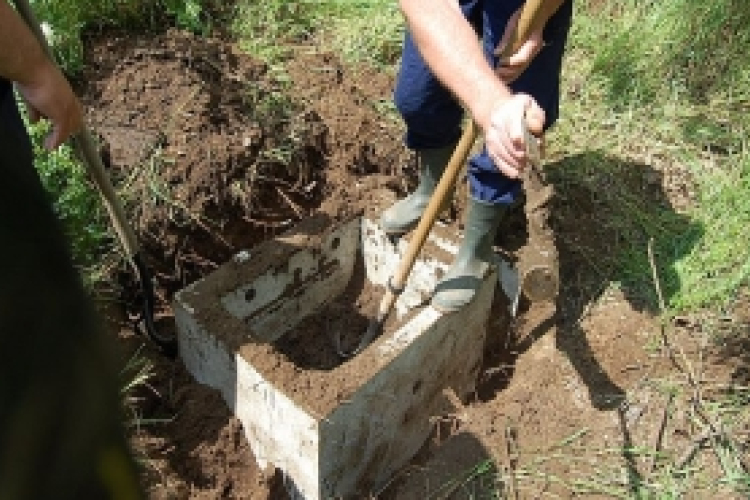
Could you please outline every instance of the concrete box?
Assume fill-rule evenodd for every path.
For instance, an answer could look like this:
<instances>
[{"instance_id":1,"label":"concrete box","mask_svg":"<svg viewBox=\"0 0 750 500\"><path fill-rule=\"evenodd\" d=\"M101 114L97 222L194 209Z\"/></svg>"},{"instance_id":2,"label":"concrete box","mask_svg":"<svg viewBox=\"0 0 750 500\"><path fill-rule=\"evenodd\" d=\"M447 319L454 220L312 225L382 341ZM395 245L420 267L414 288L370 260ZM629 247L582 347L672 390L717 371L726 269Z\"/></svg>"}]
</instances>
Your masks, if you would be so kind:
<instances>
[{"instance_id":1,"label":"concrete box","mask_svg":"<svg viewBox=\"0 0 750 500\"><path fill-rule=\"evenodd\" d=\"M300 225L293 233L268 241L247 252L242 252L215 272L178 293L174 304L181 358L196 380L219 390L242 425L253 452L262 467L272 464L282 470L295 497L310 499L359 497L378 490L417 453L431 432L436 418L451 410L444 392L449 387L460 396L473 392L480 367L488 317L497 280L494 270L488 273L475 300L458 313L442 314L428 305L432 289L455 255L458 241L440 235L440 228L434 229L392 314L403 323L386 332L363 352L331 370L315 372L317 384L308 391L290 391L276 378L276 372L256 364L274 353L274 342L345 289L357 259L363 259L368 282L383 286L396 269L408 242L402 239L397 250L373 221L363 216L338 224L313 219ZM346 395L334 404L322 407L314 394L341 381L340 370L348 370ZM304 377L306 368L294 366L292 372Z\"/></svg>"}]
</instances>

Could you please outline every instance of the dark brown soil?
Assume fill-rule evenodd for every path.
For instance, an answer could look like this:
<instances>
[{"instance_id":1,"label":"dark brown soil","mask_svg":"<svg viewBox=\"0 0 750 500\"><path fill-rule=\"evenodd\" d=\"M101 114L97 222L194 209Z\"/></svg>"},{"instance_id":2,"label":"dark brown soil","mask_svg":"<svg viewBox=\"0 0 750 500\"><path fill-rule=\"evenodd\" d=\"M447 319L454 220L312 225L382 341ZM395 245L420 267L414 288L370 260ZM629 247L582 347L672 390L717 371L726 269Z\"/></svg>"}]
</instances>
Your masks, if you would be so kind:
<instances>
[{"instance_id":1,"label":"dark brown soil","mask_svg":"<svg viewBox=\"0 0 750 500\"><path fill-rule=\"evenodd\" d=\"M352 359L348 354L358 347L378 309L385 289L366 280L363 260L360 256L356 262L353 276L344 292L325 305L272 344L248 344L241 351L242 356L258 371L278 389L288 395L314 415L324 416L349 397L380 370L386 361L380 356L365 352ZM417 307L400 319L395 313L390 314L382 326L382 332L368 344L375 346L380 338L385 338L410 320L421 309Z\"/></svg>"},{"instance_id":2,"label":"dark brown soil","mask_svg":"<svg viewBox=\"0 0 750 500\"><path fill-rule=\"evenodd\" d=\"M367 330L369 319L375 316L379 300L383 294L383 288L372 284L366 279L363 260L360 254L356 260L353 276L344 292L290 331L273 344L274 349L284 356L288 362L302 370L329 371L341 365L345 359L339 354L339 348L345 353L350 351Z\"/></svg>"},{"instance_id":3,"label":"dark brown soil","mask_svg":"<svg viewBox=\"0 0 750 500\"><path fill-rule=\"evenodd\" d=\"M175 291L210 273L237 253L321 213L342 217L383 203L378 191L387 187L400 196L414 177L410 159L401 142L402 128L376 112L377 104L391 99L393 75L378 69L345 67L336 57L305 46L287 64L291 86L225 41L171 31L149 35L102 33L88 38L82 91L91 122L100 133L113 178L128 202L127 210L154 273L160 304L160 327L174 328L169 304ZM659 405L646 405L636 420L621 412L626 392L635 403L649 394L643 381L669 372L669 361L644 347L659 331L654 309L621 290L604 290L611 280L606 258L621 239L620 229L603 223L608 209L590 184L612 182L610 173L587 172L579 183L567 183L563 175L550 175L557 192L544 200L551 209L562 287L557 303L522 304L519 317L511 321L505 300L499 295L490 320L484 363L474 396L456 403L455 413L437 418L434 436L410 466L401 471L387 489L372 495L395 499L422 499L458 478L469 478L442 498L479 498L490 475L466 476L466 470L486 461L496 471L544 471L528 480L518 498L573 495L569 482L603 463L598 450L620 450L618 477L633 464L625 459L632 444L650 446L661 416ZM142 424L133 430L132 442L144 465L144 482L151 498L226 498L283 499L287 496L279 473L259 470L238 424L217 393L194 382L179 361L165 360L147 342L140 353L153 363L155 373L133 407ZM337 360L329 342L331 330L363 331L379 290L367 290L355 279L345 301L331 305L302 331L277 345L291 363L312 373L335 373ZM678 203L651 180L654 168L586 152L585 163L608 166L641 203ZM522 256L530 235L523 211L509 218L498 241L512 257ZM112 319L125 359L145 343L130 324ZM666 446L675 453L689 446L688 423L673 427ZM578 158L552 157L545 169L559 173L578 168ZM127 278L120 281L124 310L129 311L135 288ZM346 388L312 382L300 389L344 394ZM680 327L689 355L696 342L689 325ZM712 363L706 374L717 381L728 374ZM747 376L747 355L735 367L737 380ZM569 459L594 450L587 464ZM488 485L512 493L514 484ZM460 220L461 202L453 210ZM731 360L744 348L737 345Z\"/></svg>"},{"instance_id":4,"label":"dark brown soil","mask_svg":"<svg viewBox=\"0 0 750 500\"><path fill-rule=\"evenodd\" d=\"M243 358L277 388L314 415L324 417L341 402L347 400L381 365L358 357L355 364L339 354L353 349L367 330L369 319L373 318L383 292L382 288L366 281L363 261L360 257L356 263L353 277L342 294L308 317L274 343L270 344L248 344L241 351ZM390 320L385 326L386 331L393 329L398 323L392 314Z\"/></svg>"},{"instance_id":5,"label":"dark brown soil","mask_svg":"<svg viewBox=\"0 0 750 500\"><path fill-rule=\"evenodd\" d=\"M86 58L85 97L91 104L90 120L103 137L104 148L114 176L120 180L127 197L134 202L130 212L152 263L160 272L160 283L170 294L228 259L237 248L249 247L266 236L287 227L319 204L327 189L322 174L326 156L325 128L317 114L292 103L276 101L280 84L265 77L266 67L242 55L230 45L212 39L198 41L192 36L177 31L134 38L110 33L90 42Z\"/></svg>"}]
</instances>

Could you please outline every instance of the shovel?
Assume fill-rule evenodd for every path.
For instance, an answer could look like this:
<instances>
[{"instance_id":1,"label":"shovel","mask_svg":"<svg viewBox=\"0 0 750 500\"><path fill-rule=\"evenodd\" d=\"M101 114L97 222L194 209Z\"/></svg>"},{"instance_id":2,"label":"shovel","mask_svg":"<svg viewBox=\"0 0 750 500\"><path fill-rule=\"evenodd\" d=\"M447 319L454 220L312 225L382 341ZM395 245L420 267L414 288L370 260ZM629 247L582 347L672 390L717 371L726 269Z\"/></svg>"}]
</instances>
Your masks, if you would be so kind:
<instances>
[{"instance_id":1,"label":"shovel","mask_svg":"<svg viewBox=\"0 0 750 500\"><path fill-rule=\"evenodd\" d=\"M83 130L72 139L72 147L78 158L82 160L88 172L98 189L115 230L133 269L139 280L143 294L142 317L148 337L155 343L162 353L170 357L176 356L177 348L176 336L169 334L160 334L156 329L154 323L154 292L150 274L146 266L133 230L127 223L125 213L106 172L90 131L84 126ZM36 17L27 0L13 0L17 10L50 58L54 62L53 53Z\"/></svg>"},{"instance_id":2,"label":"shovel","mask_svg":"<svg viewBox=\"0 0 750 500\"><path fill-rule=\"evenodd\" d=\"M515 266L498 256L499 283L509 301L509 310L511 317L516 317L521 296L525 296L531 302L553 301L559 291L559 276L555 263L557 256L547 222L541 218L536 205L532 206L527 202L525 211L530 224L534 229L529 242L529 248L519 259ZM528 163L525 178L527 192L535 193L537 197L546 202L552 194L551 188L545 180L541 163L541 153L538 141L529 132L524 126Z\"/></svg>"}]
</instances>

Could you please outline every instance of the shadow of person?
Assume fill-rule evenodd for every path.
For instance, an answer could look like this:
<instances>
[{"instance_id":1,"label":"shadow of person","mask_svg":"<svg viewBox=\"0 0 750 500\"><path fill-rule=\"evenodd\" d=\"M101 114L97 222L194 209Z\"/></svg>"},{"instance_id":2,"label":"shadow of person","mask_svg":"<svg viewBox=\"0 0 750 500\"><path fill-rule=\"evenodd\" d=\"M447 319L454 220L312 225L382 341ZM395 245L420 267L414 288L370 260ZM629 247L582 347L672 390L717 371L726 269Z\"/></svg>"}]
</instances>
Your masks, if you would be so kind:
<instances>
[{"instance_id":1,"label":"shadow of person","mask_svg":"<svg viewBox=\"0 0 750 500\"><path fill-rule=\"evenodd\" d=\"M604 370L580 324L591 304L595 303L611 286L618 286L633 310L657 314L661 308L651 270L652 266L656 269L663 298L666 303L679 291L680 284L674 263L693 248L703 233L703 227L674 208L662 185L662 173L649 165L590 151L549 163L545 167L547 181L553 185L555 193L548 206L550 225L554 233L559 265L560 289L553 315L542 321L522 339L511 339L512 360L504 359L505 364L511 363L551 329L556 326L555 344L568 358L589 391L591 404L599 410L613 410L623 401L625 393ZM518 217L511 217L503 237L496 243L511 254L528 243L529 233L525 231ZM520 316L528 309L529 305L522 302L519 309ZM654 249L652 261L648 251L650 245Z\"/></svg>"},{"instance_id":2,"label":"shadow of person","mask_svg":"<svg viewBox=\"0 0 750 500\"><path fill-rule=\"evenodd\" d=\"M589 304L596 302L611 285L619 286L632 309L657 314L661 309L657 292L657 283L666 303L679 291L680 283L674 264L695 246L703 232L703 227L675 209L663 186L663 173L648 165L591 151L563 159L548 166L547 171L556 193L551 209L551 223L556 236L562 285L557 304L558 318L557 347L567 355L589 389L593 406L602 409L613 408L623 399L624 391L615 385L597 361L580 323ZM658 283L654 281L652 268L657 271ZM649 256L649 248L653 248L653 261Z\"/></svg>"},{"instance_id":3,"label":"shadow of person","mask_svg":"<svg viewBox=\"0 0 750 500\"><path fill-rule=\"evenodd\" d=\"M556 195L552 203L552 223L560 256L560 270L564 286L559 296L569 298L561 311L569 319L580 315L580 307L595 299L609 284L618 283L633 309L657 314L661 309L651 268L655 267L664 301L668 303L682 287L674 264L691 251L704 233L703 226L675 208L676 199L671 199L664 190L663 173L649 165L606 155L593 151L566 158L548 166L549 178L555 187ZM651 241L654 252L652 263L648 250Z\"/></svg>"}]
</instances>

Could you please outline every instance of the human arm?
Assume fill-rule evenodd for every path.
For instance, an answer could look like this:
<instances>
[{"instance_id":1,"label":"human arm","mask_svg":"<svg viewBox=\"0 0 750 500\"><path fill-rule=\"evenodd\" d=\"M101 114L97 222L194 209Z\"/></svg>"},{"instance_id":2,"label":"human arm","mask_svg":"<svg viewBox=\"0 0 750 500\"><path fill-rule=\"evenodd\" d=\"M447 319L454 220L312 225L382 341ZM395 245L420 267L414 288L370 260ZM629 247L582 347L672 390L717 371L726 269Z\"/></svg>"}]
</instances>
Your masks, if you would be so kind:
<instances>
[{"instance_id":1,"label":"human arm","mask_svg":"<svg viewBox=\"0 0 750 500\"><path fill-rule=\"evenodd\" d=\"M53 129L44 142L47 149L54 149L82 128L83 122L81 106L64 76L49 57L16 11L4 0L0 0L0 76L14 82L18 91L28 104L30 118L33 123L43 116L51 121Z\"/></svg>"},{"instance_id":2,"label":"human arm","mask_svg":"<svg viewBox=\"0 0 750 500\"><path fill-rule=\"evenodd\" d=\"M434 74L465 106L483 133L488 153L500 170L510 177L518 177L525 166L526 160L526 151L524 139L524 117L531 133L540 134L544 124L544 112L530 96L523 94L513 95L508 86L496 76L494 70L486 60L475 32L463 16L455 0L401 0L400 5L421 55Z\"/></svg>"}]
</instances>

